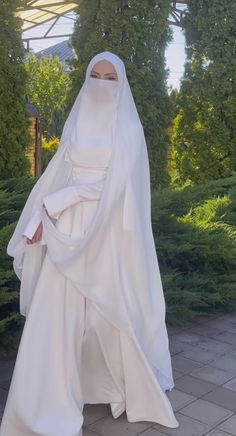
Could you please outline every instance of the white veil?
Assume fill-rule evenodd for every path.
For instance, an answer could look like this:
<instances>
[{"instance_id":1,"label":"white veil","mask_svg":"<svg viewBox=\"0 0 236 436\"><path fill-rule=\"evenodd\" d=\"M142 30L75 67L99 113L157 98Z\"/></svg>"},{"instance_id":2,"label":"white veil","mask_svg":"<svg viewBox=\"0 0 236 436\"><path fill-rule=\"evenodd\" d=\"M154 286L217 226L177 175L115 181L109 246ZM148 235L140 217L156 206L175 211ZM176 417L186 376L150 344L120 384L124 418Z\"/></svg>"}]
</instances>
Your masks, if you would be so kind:
<instances>
[{"instance_id":1,"label":"white veil","mask_svg":"<svg viewBox=\"0 0 236 436\"><path fill-rule=\"evenodd\" d=\"M40 273L42 262L47 251L55 265L85 296L93 301L98 311L112 324L137 340L157 375L163 389L170 389L174 387L165 321L165 304L159 268L152 231L151 218L151 201L149 163L146 143L144 134L127 78L124 64L119 57L109 52L104 52L95 56L90 62L87 68L85 81L78 95L63 129L60 146L30 193L7 248L7 253L14 258L13 264L15 272L20 279L24 276L24 285L20 288L21 314L27 315L35 284ZM46 245L34 244L29 246L21 235L34 211L40 207L43 196L56 191L66 186L72 169L72 164L65 158L76 145L72 132L78 124L82 99L93 65L102 59L106 59L114 65L118 75L118 95L112 132L112 153L98 209L85 235L77 238L64 234L59 231L50 217L43 210L43 228ZM31 267L25 266L24 258L26 251L30 252Z\"/></svg>"}]
</instances>

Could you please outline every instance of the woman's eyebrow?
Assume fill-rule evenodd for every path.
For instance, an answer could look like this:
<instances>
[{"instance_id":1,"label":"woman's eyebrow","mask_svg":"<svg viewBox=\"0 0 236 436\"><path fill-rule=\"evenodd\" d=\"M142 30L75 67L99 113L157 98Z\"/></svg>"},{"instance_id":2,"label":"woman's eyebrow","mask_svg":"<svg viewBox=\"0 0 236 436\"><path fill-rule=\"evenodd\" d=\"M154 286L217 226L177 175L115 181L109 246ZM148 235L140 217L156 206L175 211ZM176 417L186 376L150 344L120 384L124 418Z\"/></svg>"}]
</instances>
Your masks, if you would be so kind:
<instances>
[{"instance_id":1,"label":"woman's eyebrow","mask_svg":"<svg viewBox=\"0 0 236 436\"><path fill-rule=\"evenodd\" d=\"M109 75L113 75L117 76L117 73L113 72L109 72L111 73L107 73L103 74L106 76Z\"/></svg>"},{"instance_id":2,"label":"woman's eyebrow","mask_svg":"<svg viewBox=\"0 0 236 436\"><path fill-rule=\"evenodd\" d=\"M111 73L107 73L103 74L106 76L109 75L113 75L117 76L117 73L115 72L109 72ZM94 73L99 75L99 73L94 70L92 70L91 73Z\"/></svg>"}]
</instances>

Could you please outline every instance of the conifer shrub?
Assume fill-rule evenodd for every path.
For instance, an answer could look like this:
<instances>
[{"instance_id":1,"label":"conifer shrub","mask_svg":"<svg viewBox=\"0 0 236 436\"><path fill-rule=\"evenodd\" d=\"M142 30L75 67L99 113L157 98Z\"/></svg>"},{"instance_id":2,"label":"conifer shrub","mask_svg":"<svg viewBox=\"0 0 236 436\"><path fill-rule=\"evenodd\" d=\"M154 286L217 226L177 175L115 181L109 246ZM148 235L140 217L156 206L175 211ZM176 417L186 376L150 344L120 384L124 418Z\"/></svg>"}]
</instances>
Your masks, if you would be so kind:
<instances>
[{"instance_id":1,"label":"conifer shrub","mask_svg":"<svg viewBox=\"0 0 236 436\"><path fill-rule=\"evenodd\" d=\"M226 312L236 308L236 175L227 178L196 186L186 186L182 188L166 188L152 193L152 217L153 231L167 308L167 322L174 325L183 323L195 316L202 314ZM19 282L13 270L12 263L12 258L7 255L6 248L22 209L36 179L27 177L9 179L0 182L0 336L0 355L7 355L16 351L25 319L19 312Z\"/></svg>"},{"instance_id":2,"label":"conifer shrub","mask_svg":"<svg viewBox=\"0 0 236 436\"><path fill-rule=\"evenodd\" d=\"M161 191L154 192L152 198L152 215L153 229L167 306L167 318L170 323L180 324L196 315L208 313L214 313L228 311L236 308L236 175L227 178L213 181L194 187L186 186L181 189L166 188Z\"/></svg>"},{"instance_id":3,"label":"conifer shrub","mask_svg":"<svg viewBox=\"0 0 236 436\"><path fill-rule=\"evenodd\" d=\"M24 323L24 318L19 312L19 289L20 283L14 272L12 264L12 258L6 254L6 250L7 246L27 197L35 182L35 179L26 176L19 178L13 178L0 181L0 356L10 355L15 353Z\"/></svg>"}]
</instances>

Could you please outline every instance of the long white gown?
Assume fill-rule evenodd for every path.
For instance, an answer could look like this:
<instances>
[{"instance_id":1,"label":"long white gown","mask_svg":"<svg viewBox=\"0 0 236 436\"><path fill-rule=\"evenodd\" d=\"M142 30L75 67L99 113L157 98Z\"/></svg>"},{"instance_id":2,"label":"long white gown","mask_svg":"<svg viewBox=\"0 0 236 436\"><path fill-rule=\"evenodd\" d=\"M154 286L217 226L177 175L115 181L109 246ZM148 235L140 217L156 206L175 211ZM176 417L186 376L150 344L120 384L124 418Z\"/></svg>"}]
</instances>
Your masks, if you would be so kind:
<instances>
[{"instance_id":1,"label":"long white gown","mask_svg":"<svg viewBox=\"0 0 236 436\"><path fill-rule=\"evenodd\" d=\"M112 325L98 313L92 301L88 299L74 287L72 282L61 274L46 253L39 277L34 290L30 308L25 321L1 426L0 436L82 436L83 409L84 403L110 403L112 415L116 418L126 410L128 422L141 421L152 421L174 428L178 426L170 403L159 383L141 349L132 339ZM62 232L77 236L85 233L98 207L102 183L108 167L111 150L104 147L98 155L87 149L81 150L80 166L74 167L69 182L71 190L66 198L62 190L43 198L51 217L57 218L56 225ZM40 220L39 210L29 222L24 234L33 234ZM85 188L79 191L72 188L79 182L83 182ZM28 254L32 246L28 245Z\"/></svg>"}]
</instances>

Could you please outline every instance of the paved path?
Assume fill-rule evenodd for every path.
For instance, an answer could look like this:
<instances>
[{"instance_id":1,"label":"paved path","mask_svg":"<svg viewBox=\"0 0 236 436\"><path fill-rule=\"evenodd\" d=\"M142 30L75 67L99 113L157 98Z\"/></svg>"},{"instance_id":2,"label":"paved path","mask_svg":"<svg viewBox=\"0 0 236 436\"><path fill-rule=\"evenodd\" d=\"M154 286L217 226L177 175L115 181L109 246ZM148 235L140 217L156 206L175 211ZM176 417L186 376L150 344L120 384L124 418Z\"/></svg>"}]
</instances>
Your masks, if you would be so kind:
<instances>
[{"instance_id":1,"label":"paved path","mask_svg":"<svg viewBox=\"0 0 236 436\"><path fill-rule=\"evenodd\" d=\"M109 405L104 404L92 405L85 405L84 412L85 419L84 426L84 436L163 436L167 435L182 436L223 436L236 435L236 313L217 316L201 317L182 327L168 327L175 380L175 388L168 394L180 424L179 429L170 429L151 422L127 423L125 411L117 420L112 417ZM2 414L11 377L14 361L0 363L0 414Z\"/></svg>"}]
</instances>

